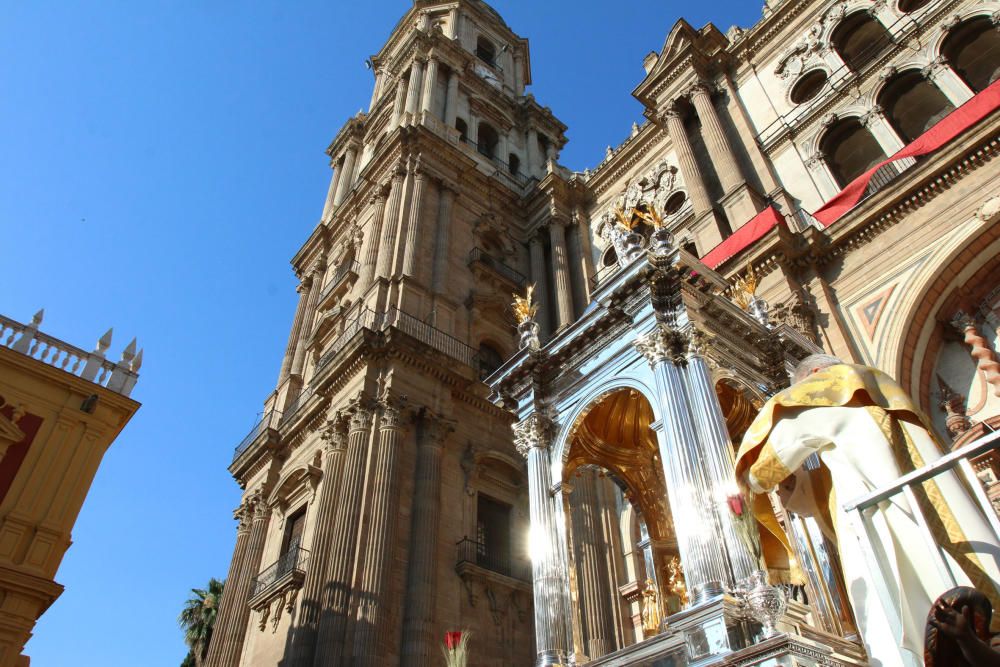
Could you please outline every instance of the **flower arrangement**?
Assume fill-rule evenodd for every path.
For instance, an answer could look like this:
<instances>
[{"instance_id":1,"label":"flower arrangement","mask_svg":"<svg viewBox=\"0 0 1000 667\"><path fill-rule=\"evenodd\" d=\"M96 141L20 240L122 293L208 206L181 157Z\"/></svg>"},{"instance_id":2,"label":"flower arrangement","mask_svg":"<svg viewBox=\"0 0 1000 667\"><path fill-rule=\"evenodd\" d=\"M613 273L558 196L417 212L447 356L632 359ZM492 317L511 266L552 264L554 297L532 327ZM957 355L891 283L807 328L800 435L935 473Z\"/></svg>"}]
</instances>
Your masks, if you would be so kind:
<instances>
[{"instance_id":1,"label":"flower arrangement","mask_svg":"<svg viewBox=\"0 0 1000 667\"><path fill-rule=\"evenodd\" d=\"M518 323L523 323L530 320L533 320L537 312L538 306L532 299L535 284L527 285L526 293L524 297L514 294L514 301L512 305L513 310Z\"/></svg>"},{"instance_id":2,"label":"flower arrangement","mask_svg":"<svg viewBox=\"0 0 1000 667\"><path fill-rule=\"evenodd\" d=\"M466 667L468 656L468 644L470 632L466 630L462 631L450 631L445 633L445 640L442 649L447 667Z\"/></svg>"},{"instance_id":3,"label":"flower arrangement","mask_svg":"<svg viewBox=\"0 0 1000 667\"><path fill-rule=\"evenodd\" d=\"M734 527L757 563L761 563L762 555L762 548L757 534L756 521L749 509L749 504L745 496L740 492L726 496L726 503L731 514Z\"/></svg>"}]
</instances>

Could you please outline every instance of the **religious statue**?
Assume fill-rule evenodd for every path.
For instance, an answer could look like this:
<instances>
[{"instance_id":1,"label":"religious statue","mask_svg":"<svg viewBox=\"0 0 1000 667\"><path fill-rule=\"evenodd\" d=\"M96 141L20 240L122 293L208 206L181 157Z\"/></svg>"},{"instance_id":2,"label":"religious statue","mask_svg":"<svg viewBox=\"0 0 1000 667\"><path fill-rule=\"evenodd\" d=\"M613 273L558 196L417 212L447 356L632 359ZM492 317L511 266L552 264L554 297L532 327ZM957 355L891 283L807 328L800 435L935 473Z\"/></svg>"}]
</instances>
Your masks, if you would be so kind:
<instances>
[{"instance_id":1,"label":"religious statue","mask_svg":"<svg viewBox=\"0 0 1000 667\"><path fill-rule=\"evenodd\" d=\"M683 567L678 556L672 556L667 564L669 574L668 587L671 593L677 597L681 606L687 605L689 598L684 577Z\"/></svg>"},{"instance_id":2,"label":"religious statue","mask_svg":"<svg viewBox=\"0 0 1000 667\"><path fill-rule=\"evenodd\" d=\"M660 631L661 617L660 607L657 592L651 579L647 579L643 593L641 616L643 633L647 636L657 635Z\"/></svg>"},{"instance_id":3,"label":"religious statue","mask_svg":"<svg viewBox=\"0 0 1000 667\"><path fill-rule=\"evenodd\" d=\"M895 381L877 369L844 363L829 355L812 355L796 367L793 385L770 399L747 431L737 456L736 479L758 494L770 492L783 483L788 508L803 514L811 512L834 534L849 595L869 656L884 666L920 663L925 617L935 598L954 584L944 576L906 497L902 492L877 506L868 516L869 526L866 536L844 511L841 504L896 482L899 477L940 457L943 450L933 437L927 420ZM946 473L910 489L958 583L972 584L996 604L1000 579L995 556L1000 548L985 518L954 474ZM782 531L766 496L759 495L753 509L762 525L776 535ZM887 591L887 607L881 605L879 572L871 569L860 544L870 537ZM800 485L790 478L807 480L808 493L796 493ZM799 470L809 458L811 471ZM787 535L779 538L788 545Z\"/></svg>"}]
</instances>

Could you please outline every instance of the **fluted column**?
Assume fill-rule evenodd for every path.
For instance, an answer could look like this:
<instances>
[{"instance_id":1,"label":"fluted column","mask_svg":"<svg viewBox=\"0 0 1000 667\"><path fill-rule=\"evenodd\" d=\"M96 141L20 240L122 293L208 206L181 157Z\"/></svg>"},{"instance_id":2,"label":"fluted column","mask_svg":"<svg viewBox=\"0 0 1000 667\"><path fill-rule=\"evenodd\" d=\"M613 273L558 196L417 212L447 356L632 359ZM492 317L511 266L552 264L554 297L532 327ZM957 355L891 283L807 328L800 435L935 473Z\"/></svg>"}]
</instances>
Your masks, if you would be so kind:
<instances>
[{"instance_id":1,"label":"fluted column","mask_svg":"<svg viewBox=\"0 0 1000 667\"><path fill-rule=\"evenodd\" d=\"M393 256L396 240L401 203L404 187L405 171L397 170L392 179L385 217L382 225L381 238L379 245L376 275L387 279L392 273Z\"/></svg>"},{"instance_id":2,"label":"fluted column","mask_svg":"<svg viewBox=\"0 0 1000 667\"><path fill-rule=\"evenodd\" d=\"M680 111L676 107L668 110L664 113L668 132L675 150L695 214L700 215L711 210L713 206L712 201L707 191L703 175L698 165L686 131Z\"/></svg>"},{"instance_id":3,"label":"fluted column","mask_svg":"<svg viewBox=\"0 0 1000 667\"><path fill-rule=\"evenodd\" d=\"M305 352L309 341L318 300L321 293L322 279L325 269L325 262L321 260L315 263L310 277L311 281L307 284L308 296L307 305L302 319L295 352L289 374L301 376L305 357Z\"/></svg>"},{"instance_id":4,"label":"fluted column","mask_svg":"<svg viewBox=\"0 0 1000 667\"><path fill-rule=\"evenodd\" d=\"M733 192L744 180L740 168L735 158L733 150L721 124L715 108L712 102L710 90L705 84L699 84L694 87L691 92L692 101L701 123L702 132L709 150L709 155L715 167L725 193Z\"/></svg>"},{"instance_id":5,"label":"fluted column","mask_svg":"<svg viewBox=\"0 0 1000 667\"><path fill-rule=\"evenodd\" d=\"M438 213L434 246L432 282L432 290L435 294L444 292L448 277L448 263L451 258L450 247L450 234L452 226L451 216L455 195L455 191L446 184L442 184L440 190Z\"/></svg>"},{"instance_id":6,"label":"fluted column","mask_svg":"<svg viewBox=\"0 0 1000 667\"><path fill-rule=\"evenodd\" d=\"M339 206L343 201L352 188L354 179L354 171L357 154L357 147L352 145L347 149L342 170L334 200L334 206Z\"/></svg>"},{"instance_id":7,"label":"fluted column","mask_svg":"<svg viewBox=\"0 0 1000 667\"><path fill-rule=\"evenodd\" d=\"M554 426L541 416L534 414L514 426L515 442L518 450L527 460L529 488L535 629L537 653L536 667L565 664L567 656L567 638L566 621L569 617L564 601L566 579L561 561L562 550L555 513L554 502L549 491L551 483L550 443Z\"/></svg>"},{"instance_id":8,"label":"fluted column","mask_svg":"<svg viewBox=\"0 0 1000 667\"><path fill-rule=\"evenodd\" d=\"M339 414L328 422L321 437L324 442L323 453L324 462L323 479L316 503L317 509L314 532L310 548L310 556L302 589L299 615L296 619L289 664L293 667L312 667L315 654L317 630L322 611L323 591L326 581L326 568L333 543L333 531L338 499L341 489L341 475L348 437L346 417Z\"/></svg>"},{"instance_id":9,"label":"fluted column","mask_svg":"<svg viewBox=\"0 0 1000 667\"><path fill-rule=\"evenodd\" d=\"M252 584L260 570L261 561L267 529L271 513L270 509L259 494L252 501L252 522L246 545L244 564L240 569L235 583L227 581L226 586L231 587L232 593L230 600L231 610L228 614L228 623L212 640L216 652L214 658L210 655L208 664L212 667L237 667L240 662L243 645L250 618L249 600L252 594Z\"/></svg>"},{"instance_id":10,"label":"fluted column","mask_svg":"<svg viewBox=\"0 0 1000 667\"><path fill-rule=\"evenodd\" d=\"M589 300L587 285L588 278L583 263L583 249L582 238L584 231L577 222L575 214L572 219L574 223L569 226L567 243L568 249L568 260L569 274L572 287L574 312L579 313L583 312Z\"/></svg>"},{"instance_id":11,"label":"fluted column","mask_svg":"<svg viewBox=\"0 0 1000 667\"><path fill-rule=\"evenodd\" d=\"M665 476L670 508L677 535L679 550L693 604L697 604L724 592L729 570L710 519L711 500L707 494L693 418L689 409L690 399L685 389L683 375L676 362L683 362L684 339L679 333L663 325L653 331L636 339L634 344L650 365L654 375L661 418L654 428L658 430L660 454Z\"/></svg>"},{"instance_id":12,"label":"fluted column","mask_svg":"<svg viewBox=\"0 0 1000 667\"><path fill-rule=\"evenodd\" d=\"M370 474L367 537L367 543L364 551L366 560L360 579L361 585L355 593L358 597L352 664L359 666L386 664L383 640L389 632L386 621L389 616L389 589L393 551L396 546L396 526L398 522L400 441L404 429L402 407L391 398L389 402L383 403L378 445L373 457L373 467Z\"/></svg>"},{"instance_id":13,"label":"fluted column","mask_svg":"<svg viewBox=\"0 0 1000 667\"><path fill-rule=\"evenodd\" d=\"M457 119L458 97L458 88L459 78L457 72L451 71L449 75L446 96L444 116L444 122L450 128L454 128Z\"/></svg>"},{"instance_id":14,"label":"fluted column","mask_svg":"<svg viewBox=\"0 0 1000 667\"><path fill-rule=\"evenodd\" d=\"M430 114L433 110L434 98L436 91L437 79L439 68L438 60L434 57L428 58L422 94L421 110Z\"/></svg>"},{"instance_id":15,"label":"fluted column","mask_svg":"<svg viewBox=\"0 0 1000 667\"><path fill-rule=\"evenodd\" d=\"M309 293L309 289L303 281L296 288L299 298L281 367L279 372L278 385L280 385L289 375L299 338L299 334L303 317L306 309Z\"/></svg>"},{"instance_id":16,"label":"fluted column","mask_svg":"<svg viewBox=\"0 0 1000 667\"><path fill-rule=\"evenodd\" d=\"M579 549L580 594L586 631L584 636L587 655L591 660L600 657L612 651L614 634L611 616L610 601L605 598L610 585L602 575L601 564L607 557L607 548L602 539L602 525L593 470L585 470L576 483L574 495L580 514L576 536Z\"/></svg>"},{"instance_id":17,"label":"fluted column","mask_svg":"<svg viewBox=\"0 0 1000 667\"><path fill-rule=\"evenodd\" d=\"M348 435L347 451L344 459L341 485L334 522L332 545L329 553L316 642L315 667L339 666L345 648L345 638L349 630L350 589L358 537L358 529L361 519L366 466L374 413L369 404L362 400L353 404Z\"/></svg>"},{"instance_id":18,"label":"fluted column","mask_svg":"<svg viewBox=\"0 0 1000 667\"><path fill-rule=\"evenodd\" d=\"M531 238L529 246L531 278L536 287L539 303L537 319L542 331L547 333L552 330L549 316L551 304L546 303L548 292L548 279L544 254L544 247L541 239L536 235Z\"/></svg>"},{"instance_id":19,"label":"fluted column","mask_svg":"<svg viewBox=\"0 0 1000 667\"><path fill-rule=\"evenodd\" d=\"M555 293L559 327L567 326L572 323L574 316L573 309L572 288L567 257L567 248L565 234L565 228L560 219L554 218L549 221L549 228L552 259L552 267L556 288Z\"/></svg>"},{"instance_id":20,"label":"fluted column","mask_svg":"<svg viewBox=\"0 0 1000 667\"><path fill-rule=\"evenodd\" d=\"M397 81L393 107L392 118L390 122L390 129L394 129L399 126L405 107L405 101L408 87L406 80L400 77Z\"/></svg>"},{"instance_id":21,"label":"fluted column","mask_svg":"<svg viewBox=\"0 0 1000 667\"><path fill-rule=\"evenodd\" d=\"M734 492L735 466L734 450L704 351L706 339L700 332L694 331L691 335L684 372L700 445L698 458L708 483L707 492L714 511L711 520L722 537L719 541L723 546L732 571L733 584L761 569L761 565L750 553L734 524L725 498ZM752 534L751 539L756 540L757 536Z\"/></svg>"},{"instance_id":22,"label":"fluted column","mask_svg":"<svg viewBox=\"0 0 1000 667\"><path fill-rule=\"evenodd\" d=\"M419 235L423 216L422 211L428 179L425 173L419 167L415 169L413 194L411 202L403 249L404 257L402 272L404 276L414 276L415 266L416 257L419 251Z\"/></svg>"},{"instance_id":23,"label":"fluted column","mask_svg":"<svg viewBox=\"0 0 1000 667\"><path fill-rule=\"evenodd\" d=\"M408 114L415 115L419 110L422 81L424 74L424 67L423 62L419 60L415 60L412 64L406 100L405 111Z\"/></svg>"},{"instance_id":24,"label":"fluted column","mask_svg":"<svg viewBox=\"0 0 1000 667\"><path fill-rule=\"evenodd\" d=\"M410 537L410 553L406 592L401 664L414 667L436 665L439 661L436 638L432 636L436 603L438 562L437 563L438 529L441 518L441 460L444 440L453 429L449 423L425 416L419 424L417 456L413 500L413 514Z\"/></svg>"},{"instance_id":25,"label":"fluted column","mask_svg":"<svg viewBox=\"0 0 1000 667\"><path fill-rule=\"evenodd\" d=\"M227 577L225 583L205 664L211 667L217 667L229 637L232 633L237 604L233 602L236 595L237 584L240 580L242 571L247 569L247 552L252 522L252 511L245 502L238 508L234 514L238 521L237 538Z\"/></svg>"},{"instance_id":26,"label":"fluted column","mask_svg":"<svg viewBox=\"0 0 1000 667\"><path fill-rule=\"evenodd\" d=\"M334 204L342 169L338 167L334 167L328 192L324 205L321 219L324 223L329 220L334 208Z\"/></svg>"},{"instance_id":27,"label":"fluted column","mask_svg":"<svg viewBox=\"0 0 1000 667\"><path fill-rule=\"evenodd\" d=\"M380 243L387 199L384 189L380 187L370 201L374 208L370 230L365 239L365 253L361 269L360 283L362 288L366 287L372 282L376 269L381 248Z\"/></svg>"}]
</instances>

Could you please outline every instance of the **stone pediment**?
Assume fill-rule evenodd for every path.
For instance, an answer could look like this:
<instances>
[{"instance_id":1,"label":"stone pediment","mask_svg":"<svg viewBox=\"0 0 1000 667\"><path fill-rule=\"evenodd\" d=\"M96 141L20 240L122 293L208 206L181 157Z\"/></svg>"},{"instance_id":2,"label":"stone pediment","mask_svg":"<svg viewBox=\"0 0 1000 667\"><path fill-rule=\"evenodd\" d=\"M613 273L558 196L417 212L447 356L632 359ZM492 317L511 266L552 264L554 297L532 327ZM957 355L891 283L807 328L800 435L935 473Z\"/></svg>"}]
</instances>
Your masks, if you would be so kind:
<instances>
[{"instance_id":1,"label":"stone pediment","mask_svg":"<svg viewBox=\"0 0 1000 667\"><path fill-rule=\"evenodd\" d=\"M729 40L716 26L710 23L699 30L695 29L685 19L680 19L674 26L665 41L662 49L646 76L633 93L636 98L648 106L654 101L658 93L670 82L682 77L685 70L692 70L694 75L701 77L711 76L713 68L712 64L725 52L729 45Z\"/></svg>"}]
</instances>

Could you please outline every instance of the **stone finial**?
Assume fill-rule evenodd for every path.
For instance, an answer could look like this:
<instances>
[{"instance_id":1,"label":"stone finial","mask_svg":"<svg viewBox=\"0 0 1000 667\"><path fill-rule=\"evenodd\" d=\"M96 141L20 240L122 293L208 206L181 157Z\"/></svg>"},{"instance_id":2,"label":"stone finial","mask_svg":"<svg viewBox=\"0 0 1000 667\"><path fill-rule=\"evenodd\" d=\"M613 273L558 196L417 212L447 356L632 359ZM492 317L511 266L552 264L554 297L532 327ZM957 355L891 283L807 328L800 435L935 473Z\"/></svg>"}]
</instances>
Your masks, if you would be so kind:
<instances>
[{"instance_id":1,"label":"stone finial","mask_svg":"<svg viewBox=\"0 0 1000 667\"><path fill-rule=\"evenodd\" d=\"M121 356L120 363L125 363L130 365L136 354L137 344L137 338L134 337L123 350Z\"/></svg>"},{"instance_id":2,"label":"stone finial","mask_svg":"<svg viewBox=\"0 0 1000 667\"><path fill-rule=\"evenodd\" d=\"M102 355L107 351L111 344L113 333L113 328L109 328L107 332L97 341L96 346L93 352Z\"/></svg>"},{"instance_id":3,"label":"stone finial","mask_svg":"<svg viewBox=\"0 0 1000 667\"><path fill-rule=\"evenodd\" d=\"M140 348L136 354L130 365L130 369L133 373L137 373L142 366L144 349Z\"/></svg>"},{"instance_id":4,"label":"stone finial","mask_svg":"<svg viewBox=\"0 0 1000 667\"><path fill-rule=\"evenodd\" d=\"M944 380L941 376L937 374L937 381L939 389L939 407L946 412L946 427L951 438L957 438L971 428L973 424L966 413L965 397L954 391Z\"/></svg>"},{"instance_id":5,"label":"stone finial","mask_svg":"<svg viewBox=\"0 0 1000 667\"><path fill-rule=\"evenodd\" d=\"M37 328L42 323L44 316L44 307L35 313L32 318L31 325Z\"/></svg>"}]
</instances>

